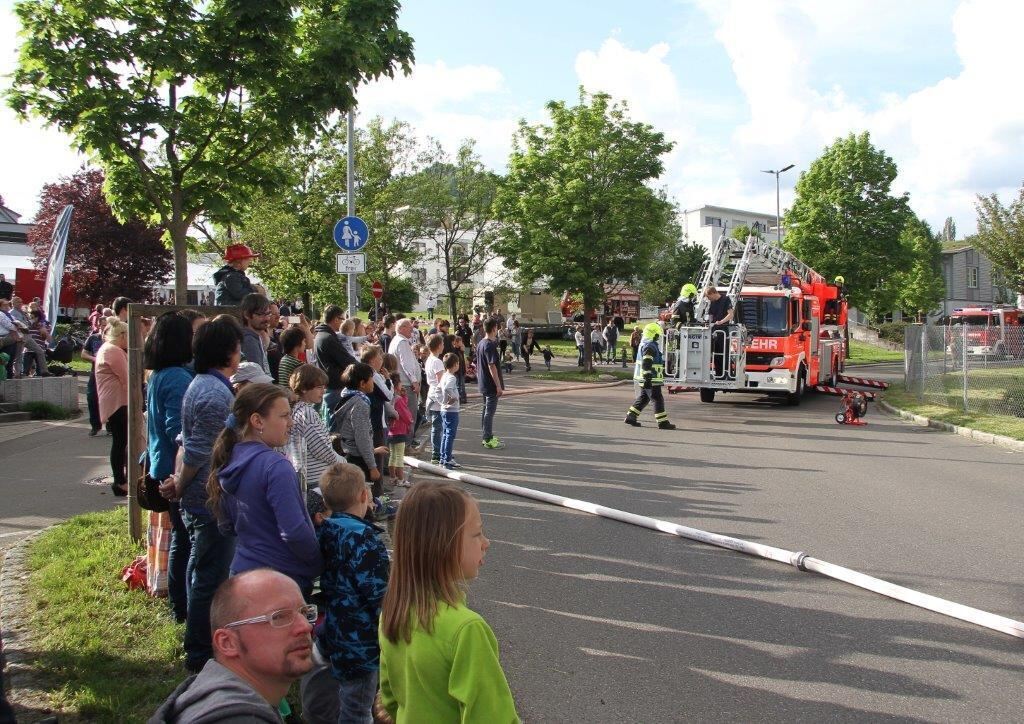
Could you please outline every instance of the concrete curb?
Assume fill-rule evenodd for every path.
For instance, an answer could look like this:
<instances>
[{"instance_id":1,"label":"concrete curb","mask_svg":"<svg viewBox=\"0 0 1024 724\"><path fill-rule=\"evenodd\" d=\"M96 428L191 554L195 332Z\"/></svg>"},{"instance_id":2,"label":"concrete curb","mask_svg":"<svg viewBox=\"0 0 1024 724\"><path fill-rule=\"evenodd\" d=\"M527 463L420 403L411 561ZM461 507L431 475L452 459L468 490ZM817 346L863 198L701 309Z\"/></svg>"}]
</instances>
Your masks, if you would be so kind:
<instances>
[{"instance_id":1,"label":"concrete curb","mask_svg":"<svg viewBox=\"0 0 1024 724\"><path fill-rule=\"evenodd\" d=\"M1009 437L981 431L971 428L955 425L926 417L893 407L883 399L879 399L877 404L883 410L893 415L920 425L956 434L960 436L1018 452L1024 452L1024 442Z\"/></svg>"},{"instance_id":2,"label":"concrete curb","mask_svg":"<svg viewBox=\"0 0 1024 724\"><path fill-rule=\"evenodd\" d=\"M25 699L32 699L32 705L39 704L39 698L45 695L43 688L39 686L32 668L33 661L31 656L33 631L30 625L26 587L30 572L28 565L29 544L52 525L22 538L8 550L0 574L0 620L6 664L5 684L8 695L17 712L17 704L26 704Z\"/></svg>"}]
</instances>

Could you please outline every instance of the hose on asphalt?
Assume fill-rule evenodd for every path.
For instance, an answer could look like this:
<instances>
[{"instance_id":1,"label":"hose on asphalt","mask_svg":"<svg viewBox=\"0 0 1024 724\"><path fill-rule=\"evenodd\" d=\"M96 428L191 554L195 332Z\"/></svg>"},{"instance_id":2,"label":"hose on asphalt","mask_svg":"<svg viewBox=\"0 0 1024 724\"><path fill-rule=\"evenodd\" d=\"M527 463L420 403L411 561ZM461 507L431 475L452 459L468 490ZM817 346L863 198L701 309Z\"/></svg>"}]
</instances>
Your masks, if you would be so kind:
<instances>
[{"instance_id":1,"label":"hose on asphalt","mask_svg":"<svg viewBox=\"0 0 1024 724\"><path fill-rule=\"evenodd\" d=\"M803 552L796 552L731 537L558 495L444 468L408 457L404 460L410 466L434 475L516 496L528 498L719 547L793 566L802 571L814 572L915 606L1019 638L1024 638L1024 623L1013 619L936 597L809 556Z\"/></svg>"}]
</instances>

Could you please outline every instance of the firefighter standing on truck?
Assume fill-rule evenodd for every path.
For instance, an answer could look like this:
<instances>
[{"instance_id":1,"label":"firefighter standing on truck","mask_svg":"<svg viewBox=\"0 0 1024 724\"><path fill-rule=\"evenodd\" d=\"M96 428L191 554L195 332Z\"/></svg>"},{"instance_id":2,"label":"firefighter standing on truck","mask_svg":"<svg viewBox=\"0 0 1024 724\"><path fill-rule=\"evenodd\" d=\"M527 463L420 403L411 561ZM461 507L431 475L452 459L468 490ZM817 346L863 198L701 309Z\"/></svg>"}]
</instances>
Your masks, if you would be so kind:
<instances>
[{"instance_id":1,"label":"firefighter standing on truck","mask_svg":"<svg viewBox=\"0 0 1024 724\"><path fill-rule=\"evenodd\" d=\"M664 359L659 343L663 333L660 324L651 322L644 328L641 343L638 349L634 375L635 387L639 385L639 393L629 410L624 420L625 424L637 427L642 426L637 417L653 398L656 420L660 429L676 429L675 425L668 420L662 389L664 384Z\"/></svg>"},{"instance_id":2,"label":"firefighter standing on truck","mask_svg":"<svg viewBox=\"0 0 1024 724\"><path fill-rule=\"evenodd\" d=\"M695 321L694 312L696 299L698 292L697 287L691 283L682 285L679 297L675 303L671 312L671 322L677 331L680 327L693 325Z\"/></svg>"}]
</instances>

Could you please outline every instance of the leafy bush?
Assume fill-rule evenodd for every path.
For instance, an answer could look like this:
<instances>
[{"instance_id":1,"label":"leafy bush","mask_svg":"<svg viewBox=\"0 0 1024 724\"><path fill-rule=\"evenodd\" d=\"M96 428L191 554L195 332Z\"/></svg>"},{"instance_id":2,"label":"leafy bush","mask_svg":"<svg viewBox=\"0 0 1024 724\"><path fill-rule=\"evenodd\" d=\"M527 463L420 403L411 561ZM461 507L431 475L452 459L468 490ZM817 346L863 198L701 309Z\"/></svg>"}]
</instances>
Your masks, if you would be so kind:
<instances>
[{"instance_id":1,"label":"leafy bush","mask_svg":"<svg viewBox=\"0 0 1024 724\"><path fill-rule=\"evenodd\" d=\"M33 401L21 404L21 411L31 413L32 419L53 419L62 420L69 418L69 413L62 408L52 403L41 401Z\"/></svg>"},{"instance_id":2,"label":"leafy bush","mask_svg":"<svg viewBox=\"0 0 1024 724\"><path fill-rule=\"evenodd\" d=\"M386 287L381 301L391 310L413 310L417 298L417 293L410 280L402 278L392 278ZM372 282L361 284L360 293L360 308L367 311L374 309L374 299L372 295Z\"/></svg>"},{"instance_id":3,"label":"leafy bush","mask_svg":"<svg viewBox=\"0 0 1024 724\"><path fill-rule=\"evenodd\" d=\"M898 321L900 322L889 322L879 325L878 329L880 338L889 342L900 344L904 344L905 331L908 325L906 322Z\"/></svg>"}]
</instances>

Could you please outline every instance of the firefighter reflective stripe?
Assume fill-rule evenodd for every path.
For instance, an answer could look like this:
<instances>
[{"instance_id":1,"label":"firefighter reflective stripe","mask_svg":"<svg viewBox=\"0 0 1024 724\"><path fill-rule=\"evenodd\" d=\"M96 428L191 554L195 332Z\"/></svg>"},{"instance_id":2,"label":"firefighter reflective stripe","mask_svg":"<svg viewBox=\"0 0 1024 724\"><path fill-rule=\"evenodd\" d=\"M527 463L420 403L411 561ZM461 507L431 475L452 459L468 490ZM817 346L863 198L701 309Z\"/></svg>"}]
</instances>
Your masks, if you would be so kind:
<instances>
[{"instance_id":1,"label":"firefighter reflective stripe","mask_svg":"<svg viewBox=\"0 0 1024 724\"><path fill-rule=\"evenodd\" d=\"M639 347L636 365L634 371L634 382L645 383L649 378L653 385L664 385L664 359L656 341L650 340L644 340Z\"/></svg>"},{"instance_id":2,"label":"firefighter reflective stripe","mask_svg":"<svg viewBox=\"0 0 1024 724\"><path fill-rule=\"evenodd\" d=\"M636 408L635 406L631 406L628 411L630 415L631 414L635 416L639 416L641 414L641 410Z\"/></svg>"},{"instance_id":3,"label":"firefighter reflective stripe","mask_svg":"<svg viewBox=\"0 0 1024 724\"><path fill-rule=\"evenodd\" d=\"M668 413L663 411L664 412L656 412L655 417L656 421L660 422L668 420Z\"/></svg>"}]
</instances>

